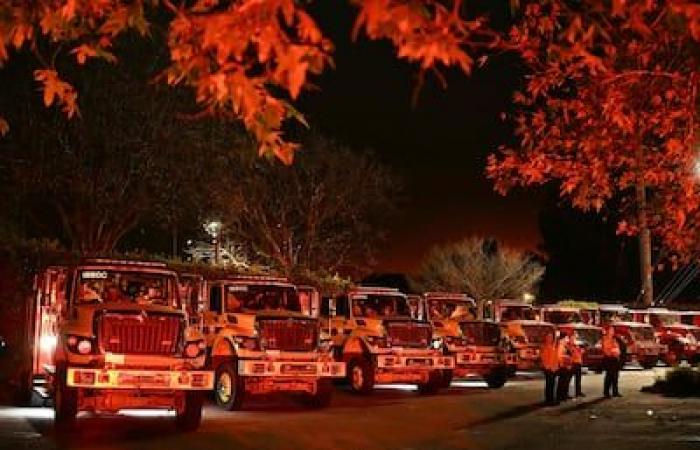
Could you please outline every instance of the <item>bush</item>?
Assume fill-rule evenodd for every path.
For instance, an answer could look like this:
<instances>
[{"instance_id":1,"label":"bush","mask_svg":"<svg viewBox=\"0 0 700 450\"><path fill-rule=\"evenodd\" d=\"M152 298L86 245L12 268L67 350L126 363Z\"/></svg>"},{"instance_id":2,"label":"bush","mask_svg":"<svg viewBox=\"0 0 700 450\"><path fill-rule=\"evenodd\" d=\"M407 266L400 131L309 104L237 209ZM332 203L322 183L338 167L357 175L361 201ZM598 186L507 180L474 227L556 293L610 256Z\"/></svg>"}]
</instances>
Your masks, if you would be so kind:
<instances>
[{"instance_id":1,"label":"bush","mask_svg":"<svg viewBox=\"0 0 700 450\"><path fill-rule=\"evenodd\" d=\"M669 371L663 379L658 379L653 386L646 387L642 389L645 392L659 393L667 396L678 397L700 397L700 372L698 369L689 367L679 367Z\"/></svg>"}]
</instances>

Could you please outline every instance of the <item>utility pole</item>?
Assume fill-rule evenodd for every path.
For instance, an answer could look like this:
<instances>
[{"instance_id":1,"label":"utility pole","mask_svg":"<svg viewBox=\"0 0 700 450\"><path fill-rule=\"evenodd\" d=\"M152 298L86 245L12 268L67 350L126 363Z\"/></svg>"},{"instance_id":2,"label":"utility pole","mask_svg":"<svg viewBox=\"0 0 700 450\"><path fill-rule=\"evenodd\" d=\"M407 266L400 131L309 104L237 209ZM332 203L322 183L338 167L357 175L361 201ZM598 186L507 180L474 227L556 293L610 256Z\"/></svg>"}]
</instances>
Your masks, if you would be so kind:
<instances>
[{"instance_id":1,"label":"utility pole","mask_svg":"<svg viewBox=\"0 0 700 450\"><path fill-rule=\"evenodd\" d=\"M643 149L640 143L637 149L637 174L636 193L639 234L640 274L641 278L641 294L643 305L649 307L653 305L653 281L651 240L650 231L648 227L646 186L644 178L643 163Z\"/></svg>"}]
</instances>

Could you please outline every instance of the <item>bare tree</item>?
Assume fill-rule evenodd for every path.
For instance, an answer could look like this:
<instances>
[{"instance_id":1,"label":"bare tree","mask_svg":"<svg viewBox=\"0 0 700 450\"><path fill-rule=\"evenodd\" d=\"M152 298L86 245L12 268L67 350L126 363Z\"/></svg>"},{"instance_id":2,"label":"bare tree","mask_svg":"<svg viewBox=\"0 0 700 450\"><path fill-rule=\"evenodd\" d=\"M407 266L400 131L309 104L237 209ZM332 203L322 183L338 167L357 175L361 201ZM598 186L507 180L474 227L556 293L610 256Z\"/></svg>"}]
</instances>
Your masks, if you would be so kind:
<instances>
[{"instance_id":1,"label":"bare tree","mask_svg":"<svg viewBox=\"0 0 700 450\"><path fill-rule=\"evenodd\" d=\"M330 272L361 272L372 265L376 245L383 237L383 225L396 209L395 196L398 188L396 177L369 152L356 152L329 140L316 137L299 151L292 166L285 166L277 161L259 158L254 152L238 152L239 161L232 165L231 183L219 194L220 208L230 239L250 245L250 260L272 266L289 275L309 270Z\"/></svg>"},{"instance_id":2,"label":"bare tree","mask_svg":"<svg viewBox=\"0 0 700 450\"><path fill-rule=\"evenodd\" d=\"M484 306L487 301L505 298L519 298L525 293L533 292L544 273L545 268L522 252L505 246L499 245L494 241L478 237L473 237L461 241L433 248L423 263L415 283L422 291L446 291L467 293L476 300L480 317L484 317Z\"/></svg>"}]
</instances>

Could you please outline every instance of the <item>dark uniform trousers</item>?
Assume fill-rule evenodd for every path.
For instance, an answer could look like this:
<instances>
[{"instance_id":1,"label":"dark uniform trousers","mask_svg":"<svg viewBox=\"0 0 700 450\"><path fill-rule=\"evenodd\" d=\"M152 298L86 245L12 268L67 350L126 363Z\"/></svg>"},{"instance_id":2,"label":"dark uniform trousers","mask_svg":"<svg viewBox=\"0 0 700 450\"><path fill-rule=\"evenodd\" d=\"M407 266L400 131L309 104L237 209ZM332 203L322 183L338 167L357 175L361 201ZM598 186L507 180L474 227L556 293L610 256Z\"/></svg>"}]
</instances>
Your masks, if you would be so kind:
<instances>
[{"instance_id":1,"label":"dark uniform trousers","mask_svg":"<svg viewBox=\"0 0 700 450\"><path fill-rule=\"evenodd\" d=\"M618 358L610 357L605 357L603 361L603 366L605 371L604 384L604 395L609 397L612 389L612 395L619 395L618 383L619 377L620 366L620 362Z\"/></svg>"}]
</instances>

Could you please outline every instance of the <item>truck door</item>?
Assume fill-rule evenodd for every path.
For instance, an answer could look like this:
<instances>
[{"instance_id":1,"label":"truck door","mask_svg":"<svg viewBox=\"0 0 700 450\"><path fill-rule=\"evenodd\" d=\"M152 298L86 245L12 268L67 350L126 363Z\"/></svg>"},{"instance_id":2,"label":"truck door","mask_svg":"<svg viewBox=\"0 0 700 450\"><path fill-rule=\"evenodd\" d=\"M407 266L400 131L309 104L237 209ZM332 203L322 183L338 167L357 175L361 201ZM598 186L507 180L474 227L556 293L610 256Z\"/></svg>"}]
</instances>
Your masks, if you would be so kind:
<instances>
[{"instance_id":1,"label":"truck door","mask_svg":"<svg viewBox=\"0 0 700 450\"><path fill-rule=\"evenodd\" d=\"M67 294L70 288L67 281L67 272L65 268L57 267L51 267L36 276L34 290L35 311L33 329L34 333L32 345L33 353L32 373L34 377L41 377L53 373L55 366L54 358L58 339L58 328L61 318L67 311Z\"/></svg>"}]
</instances>

